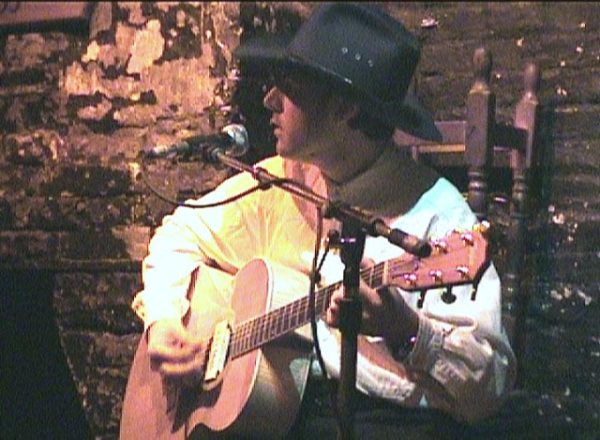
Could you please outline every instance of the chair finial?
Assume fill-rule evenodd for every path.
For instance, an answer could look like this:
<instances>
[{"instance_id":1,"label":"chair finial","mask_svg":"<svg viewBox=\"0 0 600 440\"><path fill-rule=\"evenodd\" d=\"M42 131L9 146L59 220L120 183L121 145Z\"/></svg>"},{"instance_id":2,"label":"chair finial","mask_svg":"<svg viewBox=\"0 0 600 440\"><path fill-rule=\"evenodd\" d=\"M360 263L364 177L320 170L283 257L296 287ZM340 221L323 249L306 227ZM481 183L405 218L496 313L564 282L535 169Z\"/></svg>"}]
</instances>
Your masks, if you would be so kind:
<instances>
[{"instance_id":1,"label":"chair finial","mask_svg":"<svg viewBox=\"0 0 600 440\"><path fill-rule=\"evenodd\" d=\"M537 95L540 89L540 85L541 79L539 68L537 64L530 62L525 66L524 73L524 86L525 94L532 95Z\"/></svg>"},{"instance_id":2,"label":"chair finial","mask_svg":"<svg viewBox=\"0 0 600 440\"><path fill-rule=\"evenodd\" d=\"M480 47L474 51L473 61L474 69L475 83L485 87L489 87L491 75L492 63L492 58L490 52L483 47Z\"/></svg>"}]
</instances>

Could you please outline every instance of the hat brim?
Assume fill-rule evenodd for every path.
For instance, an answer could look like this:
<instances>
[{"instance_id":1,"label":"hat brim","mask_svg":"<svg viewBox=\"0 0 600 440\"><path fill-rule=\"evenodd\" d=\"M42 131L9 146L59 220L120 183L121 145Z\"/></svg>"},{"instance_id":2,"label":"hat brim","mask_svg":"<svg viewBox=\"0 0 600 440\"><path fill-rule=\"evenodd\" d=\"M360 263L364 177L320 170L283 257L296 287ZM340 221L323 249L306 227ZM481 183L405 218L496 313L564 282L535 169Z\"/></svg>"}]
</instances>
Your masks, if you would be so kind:
<instances>
[{"instance_id":1,"label":"hat brim","mask_svg":"<svg viewBox=\"0 0 600 440\"><path fill-rule=\"evenodd\" d=\"M288 54L287 48L293 37L293 34L281 33L279 34L266 34L253 37L239 45L234 51L234 55L245 69L245 74L252 75L266 75L275 71L296 70L304 70L313 73L350 91L352 87L340 77L318 66L314 66ZM356 91L368 112L374 117L392 126L400 129L417 138L439 142L443 139L431 115L420 103L414 95L407 94L402 102L382 102Z\"/></svg>"},{"instance_id":2,"label":"hat brim","mask_svg":"<svg viewBox=\"0 0 600 440\"><path fill-rule=\"evenodd\" d=\"M274 66L286 65L289 61L286 49L293 37L293 34L283 33L277 34L263 34L255 36L243 42L233 51L233 55L242 63L252 68L251 73L267 73L272 70Z\"/></svg>"},{"instance_id":3,"label":"hat brim","mask_svg":"<svg viewBox=\"0 0 600 440\"><path fill-rule=\"evenodd\" d=\"M396 127L415 137L436 142L440 142L444 139L436 125L429 111L426 110L414 95L409 92L405 97L402 103L393 105L389 110L389 114L390 122ZM386 116L386 108L384 110L381 116ZM383 107L390 107L388 103Z\"/></svg>"}]
</instances>

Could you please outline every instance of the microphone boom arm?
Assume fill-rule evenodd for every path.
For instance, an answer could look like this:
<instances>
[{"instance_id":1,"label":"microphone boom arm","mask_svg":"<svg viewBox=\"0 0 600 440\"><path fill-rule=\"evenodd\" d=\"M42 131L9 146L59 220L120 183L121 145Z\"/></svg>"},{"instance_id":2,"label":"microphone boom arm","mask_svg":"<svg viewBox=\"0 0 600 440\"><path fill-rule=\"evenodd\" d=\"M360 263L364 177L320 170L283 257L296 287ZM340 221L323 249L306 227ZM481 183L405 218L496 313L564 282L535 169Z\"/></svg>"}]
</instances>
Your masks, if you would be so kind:
<instances>
[{"instance_id":1,"label":"microphone boom arm","mask_svg":"<svg viewBox=\"0 0 600 440\"><path fill-rule=\"evenodd\" d=\"M329 218L333 217L343 222L348 221L357 222L366 233L374 237L383 236L391 243L420 258L424 258L430 255L432 250L431 246L426 240L422 240L399 229L387 226L384 221L379 218L370 216L363 211L349 205L333 203L329 200L315 193L307 187L297 182L287 179L281 179L260 167L243 163L216 148L210 155L212 159L237 170L248 172L262 185L274 185L306 200L317 206L322 210L324 217Z\"/></svg>"}]
</instances>

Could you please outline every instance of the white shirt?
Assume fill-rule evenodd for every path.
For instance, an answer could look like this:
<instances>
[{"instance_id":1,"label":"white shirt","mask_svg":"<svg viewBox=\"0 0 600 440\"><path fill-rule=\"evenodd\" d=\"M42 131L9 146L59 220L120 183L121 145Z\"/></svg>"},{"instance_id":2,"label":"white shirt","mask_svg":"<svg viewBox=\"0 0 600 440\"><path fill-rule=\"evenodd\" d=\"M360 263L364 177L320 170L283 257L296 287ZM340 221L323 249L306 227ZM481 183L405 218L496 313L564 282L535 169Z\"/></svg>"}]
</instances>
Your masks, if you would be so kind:
<instances>
[{"instance_id":1,"label":"white shirt","mask_svg":"<svg viewBox=\"0 0 600 440\"><path fill-rule=\"evenodd\" d=\"M166 216L150 242L148 255L143 262L144 289L135 298L133 306L147 327L160 318L183 317L189 307L186 295L192 271L200 265L200 276L205 276L221 297L211 300L226 305L234 274L253 258L262 257L308 275L314 247L315 231L311 219L311 206L277 187L265 191L258 191L231 204L211 209L178 208L172 215ZM452 292L458 299L449 305L442 301L440 292L429 291L421 308L417 308L418 294L397 290L409 305L419 313L419 330L415 347L405 361L398 361L410 374L400 375L374 364L359 354L357 364L357 388L369 395L375 395L405 406L427 406L443 409L459 420L476 420L495 412L513 386L515 379L515 359L501 324L500 283L495 268L491 264L480 280L475 300L471 299L471 285L454 287ZM422 238L442 237L457 228L470 229L477 220L462 196L451 183L441 177L407 213L400 213L394 202L394 194L402 190L403 177L398 171L397 160L406 160L396 149L387 149L372 167L344 185L329 188L329 196L372 211L384 218L389 226ZM316 168L273 157L257 164L273 174L292 178L324 194L324 180ZM339 375L340 352L338 340L323 321L319 321L319 341L328 373L335 377ZM207 203L225 199L255 185L255 180L246 173L240 173L224 182L214 191L199 199L197 203ZM367 237L364 255L377 263L401 255L404 251L381 237ZM326 285L342 278L341 263L336 255L329 255L321 272ZM387 351L387 346L381 338L371 338L372 342Z\"/></svg>"}]
</instances>

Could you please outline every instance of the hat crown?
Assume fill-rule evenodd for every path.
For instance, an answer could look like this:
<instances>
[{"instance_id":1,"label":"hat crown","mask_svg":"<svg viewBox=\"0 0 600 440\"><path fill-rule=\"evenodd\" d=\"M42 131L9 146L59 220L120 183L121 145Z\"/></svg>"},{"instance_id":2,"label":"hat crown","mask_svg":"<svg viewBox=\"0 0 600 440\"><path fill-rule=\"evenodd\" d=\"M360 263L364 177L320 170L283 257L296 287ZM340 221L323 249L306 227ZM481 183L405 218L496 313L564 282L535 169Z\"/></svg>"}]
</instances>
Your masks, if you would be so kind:
<instances>
[{"instance_id":1,"label":"hat crown","mask_svg":"<svg viewBox=\"0 0 600 440\"><path fill-rule=\"evenodd\" d=\"M296 34L288 47L288 53L306 65L331 75L345 83L361 94L384 102L403 101L420 56L420 51L415 37L405 29L403 25L378 9L364 5L341 3L325 4L318 8Z\"/></svg>"},{"instance_id":2,"label":"hat crown","mask_svg":"<svg viewBox=\"0 0 600 440\"><path fill-rule=\"evenodd\" d=\"M420 56L420 49L417 40L401 23L374 6L370 5L346 3L330 3L317 7L310 17L293 36L281 33L273 38L256 37L240 45L235 54L245 65L249 72L274 71L282 75L299 70L314 73L333 86L338 85L345 86L345 91L358 99L362 109L375 118L391 126L400 128L416 137L438 141L443 139L430 114L407 92Z\"/></svg>"}]
</instances>

